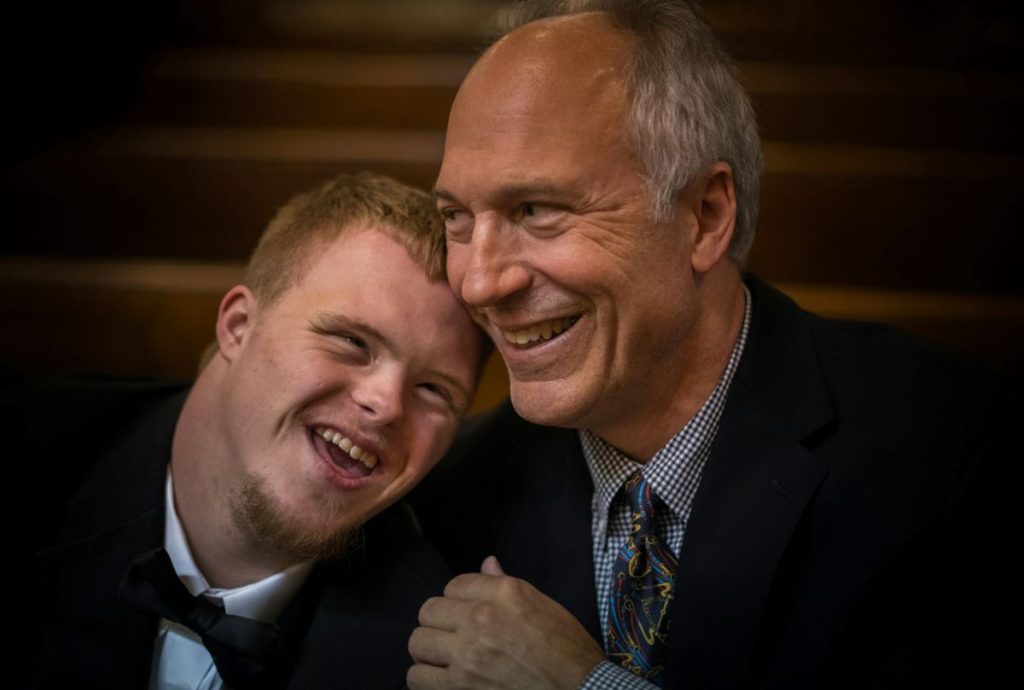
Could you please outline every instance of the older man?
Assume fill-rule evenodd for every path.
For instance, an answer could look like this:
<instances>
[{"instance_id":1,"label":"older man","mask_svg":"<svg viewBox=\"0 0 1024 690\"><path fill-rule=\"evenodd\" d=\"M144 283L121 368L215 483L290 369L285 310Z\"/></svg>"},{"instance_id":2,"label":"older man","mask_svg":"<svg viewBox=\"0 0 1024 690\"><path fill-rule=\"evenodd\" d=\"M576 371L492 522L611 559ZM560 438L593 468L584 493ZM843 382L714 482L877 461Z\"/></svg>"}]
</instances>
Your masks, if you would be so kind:
<instances>
[{"instance_id":1,"label":"older man","mask_svg":"<svg viewBox=\"0 0 1024 690\"><path fill-rule=\"evenodd\" d=\"M932 352L890 328L817 319L741 269L754 232L761 160L753 113L727 59L702 21L685 2L542 2L485 53L468 75L453 105L436 193L447 231L449 281L498 346L509 371L512 402L469 429L422 498L425 528L460 571L484 570L458 577L424 606L409 648L418 663L408 673L411 688L474 687L740 688L883 687L976 681L992 669L990 607L1001 604L999 507L991 498L1000 458L997 434L1020 404L997 382Z\"/></svg>"},{"instance_id":2,"label":"older man","mask_svg":"<svg viewBox=\"0 0 1024 690\"><path fill-rule=\"evenodd\" d=\"M440 591L451 571L419 540L408 514L401 507L379 515L425 475L449 446L476 386L485 341L445 283L440 227L430 196L383 177L364 174L339 178L290 202L269 225L240 284L226 292L216 319L216 350L191 387L117 384L66 385L7 394L1 399L11 473L32 473L16 485L25 500L25 530L36 529L35 579L17 595L38 608L29 624L34 655L18 661L19 687L173 688L402 687L408 662L406 643L422 600Z\"/></svg>"}]
</instances>

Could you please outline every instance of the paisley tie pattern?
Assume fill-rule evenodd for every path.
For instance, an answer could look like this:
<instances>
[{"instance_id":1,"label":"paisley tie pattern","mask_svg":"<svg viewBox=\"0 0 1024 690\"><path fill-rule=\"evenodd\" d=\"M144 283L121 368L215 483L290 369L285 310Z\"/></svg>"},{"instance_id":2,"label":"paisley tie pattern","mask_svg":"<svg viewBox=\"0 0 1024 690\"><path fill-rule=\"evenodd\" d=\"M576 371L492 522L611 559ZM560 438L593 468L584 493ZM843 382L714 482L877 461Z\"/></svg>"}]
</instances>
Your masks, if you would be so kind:
<instances>
[{"instance_id":1,"label":"paisley tie pattern","mask_svg":"<svg viewBox=\"0 0 1024 690\"><path fill-rule=\"evenodd\" d=\"M652 492L649 483L638 470L625 482L623 489L632 511L632 533L617 555L612 574L612 588L610 593L607 650L609 660L660 686L670 625L669 612L673 597L678 560L671 550L661 543L655 532L657 508L665 506Z\"/></svg>"}]
</instances>

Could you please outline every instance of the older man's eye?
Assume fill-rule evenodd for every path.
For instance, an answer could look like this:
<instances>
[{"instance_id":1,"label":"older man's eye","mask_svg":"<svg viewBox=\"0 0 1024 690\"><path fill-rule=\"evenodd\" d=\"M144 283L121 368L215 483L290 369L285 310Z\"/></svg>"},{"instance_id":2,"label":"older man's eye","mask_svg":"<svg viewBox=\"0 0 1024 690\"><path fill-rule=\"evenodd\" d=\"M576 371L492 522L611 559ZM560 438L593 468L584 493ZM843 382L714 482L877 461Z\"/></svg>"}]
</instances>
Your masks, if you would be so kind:
<instances>
[{"instance_id":1,"label":"older man's eye","mask_svg":"<svg viewBox=\"0 0 1024 690\"><path fill-rule=\"evenodd\" d=\"M518 205L516 213L519 222L528 228L539 231L557 230L561 226L566 210L563 206L541 202L523 202Z\"/></svg>"},{"instance_id":2,"label":"older man's eye","mask_svg":"<svg viewBox=\"0 0 1024 690\"><path fill-rule=\"evenodd\" d=\"M447 239L455 242L467 241L472 232L473 224L473 218L465 209L457 207L444 207L439 209L445 230Z\"/></svg>"}]
</instances>

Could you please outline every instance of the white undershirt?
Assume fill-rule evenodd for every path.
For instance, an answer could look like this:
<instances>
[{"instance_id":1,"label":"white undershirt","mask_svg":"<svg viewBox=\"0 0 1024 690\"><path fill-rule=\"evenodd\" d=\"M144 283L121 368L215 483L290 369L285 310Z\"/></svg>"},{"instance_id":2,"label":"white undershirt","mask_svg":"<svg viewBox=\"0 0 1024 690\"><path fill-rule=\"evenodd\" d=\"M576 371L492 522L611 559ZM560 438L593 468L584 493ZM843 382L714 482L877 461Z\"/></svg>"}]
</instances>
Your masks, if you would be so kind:
<instances>
[{"instance_id":1,"label":"white undershirt","mask_svg":"<svg viewBox=\"0 0 1024 690\"><path fill-rule=\"evenodd\" d=\"M202 596L231 614L265 622L273 622L278 618L304 583L313 566L312 562L295 565L256 582L235 589L212 588L194 561L182 526L176 512L171 474L168 468L165 497L166 508L164 546L179 578L193 596ZM223 684L211 657L197 635L188 628L161 618L155 645L150 682L150 690L221 690Z\"/></svg>"}]
</instances>

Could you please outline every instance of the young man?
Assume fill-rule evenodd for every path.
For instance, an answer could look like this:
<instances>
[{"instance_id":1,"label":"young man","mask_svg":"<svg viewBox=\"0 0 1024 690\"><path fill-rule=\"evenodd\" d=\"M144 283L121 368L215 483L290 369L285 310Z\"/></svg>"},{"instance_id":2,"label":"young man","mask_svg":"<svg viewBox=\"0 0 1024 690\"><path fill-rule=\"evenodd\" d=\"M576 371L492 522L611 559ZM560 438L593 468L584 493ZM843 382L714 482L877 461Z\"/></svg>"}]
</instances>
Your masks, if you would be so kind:
<instances>
[{"instance_id":1,"label":"young man","mask_svg":"<svg viewBox=\"0 0 1024 690\"><path fill-rule=\"evenodd\" d=\"M420 603L443 586L448 572L418 537L408 513L398 507L381 514L423 477L446 450L475 390L484 341L444 281L443 248L431 197L386 178L363 174L343 177L289 202L266 229L241 283L225 294L216 319L216 347L192 387L111 384L71 386L7 394L2 407L21 480L15 486L29 496L32 547L36 550L32 582L23 598L44 611L34 613L33 652L18 670L25 685L48 687L242 688L247 687L402 687L408 663L406 644Z\"/></svg>"}]
</instances>

